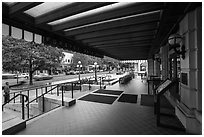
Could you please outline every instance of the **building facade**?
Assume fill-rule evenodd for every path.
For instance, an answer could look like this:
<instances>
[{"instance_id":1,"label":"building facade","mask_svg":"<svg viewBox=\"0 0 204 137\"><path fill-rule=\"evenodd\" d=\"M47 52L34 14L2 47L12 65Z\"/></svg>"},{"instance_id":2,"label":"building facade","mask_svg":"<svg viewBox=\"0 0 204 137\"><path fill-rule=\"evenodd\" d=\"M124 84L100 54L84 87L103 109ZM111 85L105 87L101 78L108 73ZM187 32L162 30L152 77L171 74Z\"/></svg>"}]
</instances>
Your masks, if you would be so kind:
<instances>
[{"instance_id":1,"label":"building facade","mask_svg":"<svg viewBox=\"0 0 204 137\"><path fill-rule=\"evenodd\" d=\"M171 51L168 42L160 48L159 54L160 58L158 59L154 58L148 60L148 65L149 70L148 71L149 75L154 75L161 76L162 80L169 79L179 78L179 85L177 91L179 98L177 101L177 105L175 109L177 116L184 126L188 132L198 134L202 134L202 7L199 7L194 10L187 13L184 17L179 23L179 27L176 33L181 35L183 38L183 43L182 43L185 47L185 58L182 58L182 56L177 54L172 48Z\"/></svg>"},{"instance_id":2,"label":"building facade","mask_svg":"<svg viewBox=\"0 0 204 137\"><path fill-rule=\"evenodd\" d=\"M64 58L63 58L61 63L62 69L69 69L70 68L70 64L73 63L72 57L73 59L73 54L67 52L63 52L64 56Z\"/></svg>"}]
</instances>

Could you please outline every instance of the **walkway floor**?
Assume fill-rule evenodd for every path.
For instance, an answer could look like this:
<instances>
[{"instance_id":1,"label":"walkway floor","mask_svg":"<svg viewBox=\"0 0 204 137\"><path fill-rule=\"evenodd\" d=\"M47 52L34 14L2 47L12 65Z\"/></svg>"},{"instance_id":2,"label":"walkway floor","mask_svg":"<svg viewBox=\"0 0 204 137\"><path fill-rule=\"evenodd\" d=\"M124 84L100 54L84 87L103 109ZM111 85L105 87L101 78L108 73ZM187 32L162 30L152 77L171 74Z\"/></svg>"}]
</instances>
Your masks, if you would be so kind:
<instances>
[{"instance_id":1,"label":"walkway floor","mask_svg":"<svg viewBox=\"0 0 204 137\"><path fill-rule=\"evenodd\" d=\"M78 100L76 104L70 108L62 107L59 108L55 111L46 115L45 117L34 120L31 122L29 122L26 129L18 133L18 135L88 135L142 135L175 134L186 134L185 132L181 131L164 128L158 127L156 125L156 118L153 112L153 107L141 106L140 103L140 94L147 93L147 84L136 78L130 84L126 86L119 86L118 83L112 86L108 86L107 89L115 89L122 90L126 93L139 94L137 104L126 103L115 101L112 105Z\"/></svg>"}]
</instances>

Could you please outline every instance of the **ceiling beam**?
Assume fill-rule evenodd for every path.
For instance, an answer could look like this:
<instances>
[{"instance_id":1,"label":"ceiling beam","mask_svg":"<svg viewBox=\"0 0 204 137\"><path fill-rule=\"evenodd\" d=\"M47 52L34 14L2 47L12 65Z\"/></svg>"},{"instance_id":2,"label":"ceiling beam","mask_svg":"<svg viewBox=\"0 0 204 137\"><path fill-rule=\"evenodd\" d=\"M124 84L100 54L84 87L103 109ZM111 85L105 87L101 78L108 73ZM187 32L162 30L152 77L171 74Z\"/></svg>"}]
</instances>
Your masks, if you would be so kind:
<instances>
[{"instance_id":1,"label":"ceiling beam","mask_svg":"<svg viewBox=\"0 0 204 137\"><path fill-rule=\"evenodd\" d=\"M149 36L145 37L135 37L131 38L119 39L108 41L97 42L89 43L88 44L92 46L92 45L96 45L109 44L117 43L128 42L135 41L133 42L140 41L146 41L147 39L147 41L151 40L149 41L153 40L153 36Z\"/></svg>"},{"instance_id":2,"label":"ceiling beam","mask_svg":"<svg viewBox=\"0 0 204 137\"><path fill-rule=\"evenodd\" d=\"M142 32L138 33L138 32L125 33L121 35L122 34L117 34L106 36L93 38L87 39L78 39L76 40L81 40L81 41L86 43L93 42L105 41L110 40L125 38L130 37L143 37L153 35L155 35L155 31L145 31L147 32Z\"/></svg>"},{"instance_id":3,"label":"ceiling beam","mask_svg":"<svg viewBox=\"0 0 204 137\"><path fill-rule=\"evenodd\" d=\"M150 41L146 40L144 41L138 41L134 42L134 41L129 42L131 41L126 42L122 42L109 44L93 45L92 47L97 47L95 48L100 47L104 47L117 46L131 45L139 45L137 46L145 44L151 44L151 41L149 40Z\"/></svg>"},{"instance_id":4,"label":"ceiling beam","mask_svg":"<svg viewBox=\"0 0 204 137\"><path fill-rule=\"evenodd\" d=\"M69 30L65 32L65 35L69 36L74 35L86 33L90 32L99 31L105 29L110 29L120 27L132 25L138 24L142 24L150 22L158 22L159 20L159 18L160 12L154 12L154 13L142 15L144 14L142 14L138 16L133 16L125 17L108 21L104 21L104 22L97 23L93 25L82 26L74 29L74 28Z\"/></svg>"},{"instance_id":5,"label":"ceiling beam","mask_svg":"<svg viewBox=\"0 0 204 137\"><path fill-rule=\"evenodd\" d=\"M123 44L125 45L120 45L110 46L98 47L98 49L103 49L114 48L127 47L125 48L129 47L127 48L136 47L141 47L139 48L145 47L149 47L150 49L150 44L145 44L135 45L131 44L129 45Z\"/></svg>"},{"instance_id":6,"label":"ceiling beam","mask_svg":"<svg viewBox=\"0 0 204 137\"><path fill-rule=\"evenodd\" d=\"M61 19L66 17L70 16L83 12L93 9L97 8L111 4L113 4L113 2L77 2L73 3L64 7L60 8L45 14L40 16L35 19L35 24L38 25L44 23L46 23Z\"/></svg>"},{"instance_id":7,"label":"ceiling beam","mask_svg":"<svg viewBox=\"0 0 204 137\"><path fill-rule=\"evenodd\" d=\"M152 11L162 9L163 5L163 3L159 3L159 2L154 3L148 2L150 3L131 3L128 5L123 6L116 9L113 8L113 9L97 13L98 14L82 17L72 21L68 21L60 24L58 25L53 26L53 31L57 31L62 30L69 28L80 26L84 25L98 22L115 18L123 17L124 16L128 16L130 15L143 13Z\"/></svg>"},{"instance_id":8,"label":"ceiling beam","mask_svg":"<svg viewBox=\"0 0 204 137\"><path fill-rule=\"evenodd\" d=\"M87 39L96 37L100 37L105 36L118 34L129 33L136 32L141 33L139 32L151 31L156 30L158 28L158 24L156 23L149 23L147 24L134 25L121 27L110 29L105 30L101 31L91 32L93 33L87 33L79 35L76 35L75 38L78 39Z\"/></svg>"},{"instance_id":9,"label":"ceiling beam","mask_svg":"<svg viewBox=\"0 0 204 137\"><path fill-rule=\"evenodd\" d=\"M11 17L15 15L25 11L38 5L44 3L42 2L19 2L13 5L14 6L9 7L9 16Z\"/></svg>"},{"instance_id":10,"label":"ceiling beam","mask_svg":"<svg viewBox=\"0 0 204 137\"><path fill-rule=\"evenodd\" d=\"M151 35L135 36L131 35L127 36L122 34L123 35L121 35L117 37L113 37L113 39L110 35L110 39L106 38L107 39L102 38L104 39L94 39L96 40L93 39L89 40L91 39L87 40L82 40L83 43L90 43L101 42L105 42L112 41L120 39L120 40L124 39L128 39L137 38L143 40L141 39L145 39L149 37L154 38L154 35L153 34Z\"/></svg>"}]
</instances>

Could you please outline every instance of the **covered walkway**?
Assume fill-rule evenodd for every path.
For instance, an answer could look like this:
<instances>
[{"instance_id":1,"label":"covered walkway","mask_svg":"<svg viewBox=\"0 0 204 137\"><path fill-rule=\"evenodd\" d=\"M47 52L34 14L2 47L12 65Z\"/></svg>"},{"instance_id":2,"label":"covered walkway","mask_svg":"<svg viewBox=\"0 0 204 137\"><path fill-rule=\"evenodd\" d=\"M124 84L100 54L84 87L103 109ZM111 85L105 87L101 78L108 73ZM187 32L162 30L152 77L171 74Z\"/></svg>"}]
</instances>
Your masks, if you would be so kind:
<instances>
[{"instance_id":1,"label":"covered walkway","mask_svg":"<svg viewBox=\"0 0 204 137\"><path fill-rule=\"evenodd\" d=\"M65 135L87 135L85 134L93 135L128 135L135 135L166 134L186 134L185 132L181 131L164 128L158 127L156 125L156 117L153 112L153 107L144 106L140 105L140 94L147 93L147 84L142 82L141 82L140 78L136 78L127 85L125 86L119 86L118 83L112 86L108 86L107 89L123 90L125 93L138 95L138 100L136 104L130 103L118 102L117 100L112 104L106 104L77 100L76 104L70 108L62 107L48 113L28 122L26 129L18 133L18 135Z\"/></svg>"},{"instance_id":2,"label":"covered walkway","mask_svg":"<svg viewBox=\"0 0 204 137\"><path fill-rule=\"evenodd\" d=\"M163 81L168 79L177 81L177 84L168 89L169 95L175 100L175 114L180 121L184 126L187 132L195 134L202 134L202 2L127 2L122 3L100 2L74 2L62 3L58 2L54 3L43 2L2 2L2 29L5 34L13 37L47 45L51 45L57 47L98 57L108 56L120 60L147 60L148 64L148 69L147 74L148 78L158 77ZM115 86L107 88L123 90L125 93L138 94L138 99L136 104L122 103L117 101L119 97L111 105L77 100L77 104L69 109L62 107L52 113L46 114L46 116L28 124L27 129L18 134L184 134L186 133L157 127L155 122L156 118L153 114L153 107L140 106L141 93L147 93L147 85L136 79L126 87ZM15 29L18 32L16 37ZM26 38L30 35L30 39Z\"/></svg>"}]
</instances>

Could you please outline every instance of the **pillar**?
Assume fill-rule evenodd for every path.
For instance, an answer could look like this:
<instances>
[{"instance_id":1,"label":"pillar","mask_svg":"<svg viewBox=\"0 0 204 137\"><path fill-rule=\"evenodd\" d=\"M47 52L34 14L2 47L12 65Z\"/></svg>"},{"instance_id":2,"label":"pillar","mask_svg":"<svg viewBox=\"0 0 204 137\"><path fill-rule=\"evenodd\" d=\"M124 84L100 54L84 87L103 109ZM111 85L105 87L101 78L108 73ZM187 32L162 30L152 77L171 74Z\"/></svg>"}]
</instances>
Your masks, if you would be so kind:
<instances>
[{"instance_id":1,"label":"pillar","mask_svg":"<svg viewBox=\"0 0 204 137\"><path fill-rule=\"evenodd\" d=\"M168 73L169 75L168 68L168 62L169 62L168 58L168 54L169 48L168 44L166 45L165 45L160 48L161 54L161 66L162 64L161 76L162 80L166 80L164 79L168 78Z\"/></svg>"},{"instance_id":2,"label":"pillar","mask_svg":"<svg viewBox=\"0 0 204 137\"><path fill-rule=\"evenodd\" d=\"M191 12L187 13L183 20L180 22L180 26L179 33L184 36L184 42L186 50L185 57L185 59L181 59L181 80L180 85L181 85L180 89L181 95L181 104L180 110L176 108L176 112L178 117L186 128L187 132L196 133L194 134L201 133L202 117L202 63L202 11L202 7L198 7L198 8ZM190 114L192 117L187 116L186 114ZM185 113L181 113L182 110Z\"/></svg>"},{"instance_id":3,"label":"pillar","mask_svg":"<svg viewBox=\"0 0 204 137\"><path fill-rule=\"evenodd\" d=\"M148 76L155 74L154 73L154 60L153 59L149 59L147 60L148 64Z\"/></svg>"}]
</instances>

